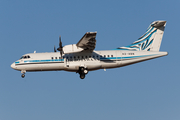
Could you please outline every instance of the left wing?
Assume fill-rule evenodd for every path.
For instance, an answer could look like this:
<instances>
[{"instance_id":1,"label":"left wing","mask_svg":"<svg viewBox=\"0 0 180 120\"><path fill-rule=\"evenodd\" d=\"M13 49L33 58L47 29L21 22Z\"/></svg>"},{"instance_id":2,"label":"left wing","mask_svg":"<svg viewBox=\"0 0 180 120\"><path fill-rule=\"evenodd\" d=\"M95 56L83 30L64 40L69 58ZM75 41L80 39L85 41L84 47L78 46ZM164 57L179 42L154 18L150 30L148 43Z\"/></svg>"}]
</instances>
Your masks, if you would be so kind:
<instances>
[{"instance_id":1,"label":"left wing","mask_svg":"<svg viewBox=\"0 0 180 120\"><path fill-rule=\"evenodd\" d=\"M89 32L85 33L85 34L81 39L76 45L76 46L81 48L85 50L88 50L93 51L95 49L96 43L96 38L95 40L97 32Z\"/></svg>"}]
</instances>

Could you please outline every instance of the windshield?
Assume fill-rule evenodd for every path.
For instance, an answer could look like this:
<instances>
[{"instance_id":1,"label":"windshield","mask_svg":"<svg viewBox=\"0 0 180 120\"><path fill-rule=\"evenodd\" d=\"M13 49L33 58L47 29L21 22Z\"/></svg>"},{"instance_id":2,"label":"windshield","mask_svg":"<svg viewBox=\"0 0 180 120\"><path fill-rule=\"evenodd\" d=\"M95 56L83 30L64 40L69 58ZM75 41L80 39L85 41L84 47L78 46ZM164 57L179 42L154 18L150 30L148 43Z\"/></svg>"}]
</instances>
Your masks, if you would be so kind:
<instances>
[{"instance_id":1,"label":"windshield","mask_svg":"<svg viewBox=\"0 0 180 120\"><path fill-rule=\"evenodd\" d=\"M24 56L23 56L19 59L27 59L31 57L28 55Z\"/></svg>"},{"instance_id":2,"label":"windshield","mask_svg":"<svg viewBox=\"0 0 180 120\"><path fill-rule=\"evenodd\" d=\"M23 56L19 59L23 59L24 56Z\"/></svg>"}]
</instances>

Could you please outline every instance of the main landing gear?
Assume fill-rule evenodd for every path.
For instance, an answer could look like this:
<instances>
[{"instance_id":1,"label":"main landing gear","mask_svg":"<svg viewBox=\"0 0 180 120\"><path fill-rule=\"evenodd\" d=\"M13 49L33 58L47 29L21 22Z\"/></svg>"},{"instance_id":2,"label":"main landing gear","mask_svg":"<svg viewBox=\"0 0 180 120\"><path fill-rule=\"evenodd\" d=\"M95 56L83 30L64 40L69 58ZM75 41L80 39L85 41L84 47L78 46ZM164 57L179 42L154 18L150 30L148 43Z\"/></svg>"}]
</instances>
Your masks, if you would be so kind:
<instances>
[{"instance_id":1,"label":"main landing gear","mask_svg":"<svg viewBox=\"0 0 180 120\"><path fill-rule=\"evenodd\" d=\"M21 70L22 75L21 76L23 79L25 76L26 70Z\"/></svg>"},{"instance_id":2,"label":"main landing gear","mask_svg":"<svg viewBox=\"0 0 180 120\"><path fill-rule=\"evenodd\" d=\"M79 73L81 79L84 79L86 74L88 73L88 70L87 69L83 67L79 67L79 69L77 73Z\"/></svg>"}]
</instances>

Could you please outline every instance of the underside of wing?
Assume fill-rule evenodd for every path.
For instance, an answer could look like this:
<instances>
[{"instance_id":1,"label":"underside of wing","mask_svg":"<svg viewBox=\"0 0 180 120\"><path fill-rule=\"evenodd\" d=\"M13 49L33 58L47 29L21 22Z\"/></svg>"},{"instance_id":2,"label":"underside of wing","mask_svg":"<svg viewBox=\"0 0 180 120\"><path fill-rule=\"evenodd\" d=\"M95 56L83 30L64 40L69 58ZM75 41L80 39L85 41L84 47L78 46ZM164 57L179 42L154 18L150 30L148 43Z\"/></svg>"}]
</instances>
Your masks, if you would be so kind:
<instances>
[{"instance_id":1,"label":"underside of wing","mask_svg":"<svg viewBox=\"0 0 180 120\"><path fill-rule=\"evenodd\" d=\"M81 48L85 50L88 50L93 51L95 49L96 43L96 38L95 40L97 32L89 32L85 33L85 34L81 39L76 45L76 46Z\"/></svg>"}]
</instances>

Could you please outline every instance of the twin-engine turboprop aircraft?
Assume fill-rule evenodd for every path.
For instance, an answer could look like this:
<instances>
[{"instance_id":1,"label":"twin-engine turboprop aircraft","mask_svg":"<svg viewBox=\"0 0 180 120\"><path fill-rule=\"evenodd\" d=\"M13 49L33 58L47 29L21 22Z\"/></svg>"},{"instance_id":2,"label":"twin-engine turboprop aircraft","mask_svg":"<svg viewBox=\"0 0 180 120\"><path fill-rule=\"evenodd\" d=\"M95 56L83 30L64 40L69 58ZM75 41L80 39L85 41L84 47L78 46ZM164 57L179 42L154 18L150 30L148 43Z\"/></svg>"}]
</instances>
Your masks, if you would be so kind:
<instances>
[{"instance_id":1,"label":"twin-engine turboprop aircraft","mask_svg":"<svg viewBox=\"0 0 180 120\"><path fill-rule=\"evenodd\" d=\"M54 52L48 53L36 53L36 52L23 55L20 59L13 63L11 66L13 69L21 71L22 75L21 74L22 78L24 78L26 72L37 71L55 71L62 70L79 73L81 79L84 79L86 74L90 71L101 69L105 69L114 68L120 67L136 63L152 59L164 56L168 54L167 52L159 52L160 47L166 23L166 21L155 21L150 24L150 25L144 35L140 37L137 41L128 46L122 47L112 50L96 51L94 50L96 45L96 32L87 32L80 40L77 44L62 46L61 37L59 39L59 47L57 50L61 52L56 52L55 46L54 48Z\"/></svg>"}]
</instances>

